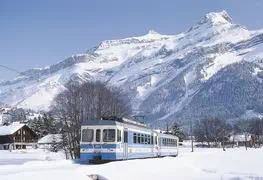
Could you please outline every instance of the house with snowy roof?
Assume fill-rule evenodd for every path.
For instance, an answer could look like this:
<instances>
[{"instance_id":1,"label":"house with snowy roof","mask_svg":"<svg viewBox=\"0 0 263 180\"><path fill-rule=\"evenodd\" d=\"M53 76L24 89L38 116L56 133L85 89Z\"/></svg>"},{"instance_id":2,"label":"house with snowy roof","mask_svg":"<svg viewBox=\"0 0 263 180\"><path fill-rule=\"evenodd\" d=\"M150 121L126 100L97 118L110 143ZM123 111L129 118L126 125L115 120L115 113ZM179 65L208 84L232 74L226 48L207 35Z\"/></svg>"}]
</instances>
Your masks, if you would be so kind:
<instances>
[{"instance_id":1,"label":"house with snowy roof","mask_svg":"<svg viewBox=\"0 0 263 180\"><path fill-rule=\"evenodd\" d=\"M45 149L50 149L52 145L58 145L62 143L62 134L49 134L45 136L40 139L39 139L37 144L38 148Z\"/></svg>"},{"instance_id":2,"label":"house with snowy roof","mask_svg":"<svg viewBox=\"0 0 263 180\"><path fill-rule=\"evenodd\" d=\"M24 124L17 122L10 123L12 124L0 126L0 149L5 149L3 150L12 149L25 149L30 146L34 146L37 138L37 136L35 132L25 124Z\"/></svg>"}]
</instances>

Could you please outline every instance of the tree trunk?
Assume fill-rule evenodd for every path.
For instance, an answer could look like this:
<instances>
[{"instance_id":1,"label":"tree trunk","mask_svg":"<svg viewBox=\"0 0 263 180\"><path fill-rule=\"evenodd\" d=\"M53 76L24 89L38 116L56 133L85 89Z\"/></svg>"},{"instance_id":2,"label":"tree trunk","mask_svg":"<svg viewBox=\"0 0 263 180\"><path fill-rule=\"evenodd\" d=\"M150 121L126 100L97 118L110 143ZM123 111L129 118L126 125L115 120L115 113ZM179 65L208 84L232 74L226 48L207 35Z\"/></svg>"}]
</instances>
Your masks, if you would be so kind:
<instances>
[{"instance_id":1,"label":"tree trunk","mask_svg":"<svg viewBox=\"0 0 263 180\"><path fill-rule=\"evenodd\" d=\"M191 145L192 149L191 152L195 152L194 151L193 138L193 136L191 136Z\"/></svg>"},{"instance_id":2,"label":"tree trunk","mask_svg":"<svg viewBox=\"0 0 263 180\"><path fill-rule=\"evenodd\" d=\"M245 133L245 147L247 151L247 135Z\"/></svg>"}]
</instances>

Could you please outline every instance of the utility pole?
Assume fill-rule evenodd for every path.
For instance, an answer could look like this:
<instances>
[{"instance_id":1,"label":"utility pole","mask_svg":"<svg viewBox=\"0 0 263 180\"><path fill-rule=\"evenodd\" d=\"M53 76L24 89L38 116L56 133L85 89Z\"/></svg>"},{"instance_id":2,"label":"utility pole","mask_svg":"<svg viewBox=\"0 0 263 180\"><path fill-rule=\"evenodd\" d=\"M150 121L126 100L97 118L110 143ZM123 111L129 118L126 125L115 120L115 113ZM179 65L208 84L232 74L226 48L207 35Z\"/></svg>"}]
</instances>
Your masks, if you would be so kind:
<instances>
[{"instance_id":1,"label":"utility pole","mask_svg":"<svg viewBox=\"0 0 263 180\"><path fill-rule=\"evenodd\" d=\"M190 130L191 144L191 152L194 152L194 147L193 140L194 142L193 137L193 133L192 120L190 120Z\"/></svg>"}]
</instances>

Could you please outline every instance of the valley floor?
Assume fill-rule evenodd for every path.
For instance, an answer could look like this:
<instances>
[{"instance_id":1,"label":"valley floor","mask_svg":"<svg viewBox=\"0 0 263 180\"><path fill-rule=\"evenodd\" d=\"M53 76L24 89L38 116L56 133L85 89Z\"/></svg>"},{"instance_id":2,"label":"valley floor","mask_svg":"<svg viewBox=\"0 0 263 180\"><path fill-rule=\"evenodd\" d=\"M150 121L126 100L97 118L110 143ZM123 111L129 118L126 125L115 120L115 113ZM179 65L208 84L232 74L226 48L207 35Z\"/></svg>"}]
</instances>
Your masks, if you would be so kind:
<instances>
[{"instance_id":1,"label":"valley floor","mask_svg":"<svg viewBox=\"0 0 263 180\"><path fill-rule=\"evenodd\" d=\"M63 154L59 153L52 153L41 150L16 151L12 152L6 151L0 151L0 180L50 180L54 179L73 180L89 180L88 175L93 174L98 174L110 180L142 180L146 179L155 180L168 180L207 179L211 180L212 179L250 179L263 180L263 149L248 149L248 151L242 148L227 149L226 153L219 149L210 149L206 148L200 149L195 149L195 153L191 153L189 148L181 148L179 157L171 157L151 159L134 160L119 162L115 162L99 165L80 165L71 161L64 160Z\"/></svg>"}]
</instances>

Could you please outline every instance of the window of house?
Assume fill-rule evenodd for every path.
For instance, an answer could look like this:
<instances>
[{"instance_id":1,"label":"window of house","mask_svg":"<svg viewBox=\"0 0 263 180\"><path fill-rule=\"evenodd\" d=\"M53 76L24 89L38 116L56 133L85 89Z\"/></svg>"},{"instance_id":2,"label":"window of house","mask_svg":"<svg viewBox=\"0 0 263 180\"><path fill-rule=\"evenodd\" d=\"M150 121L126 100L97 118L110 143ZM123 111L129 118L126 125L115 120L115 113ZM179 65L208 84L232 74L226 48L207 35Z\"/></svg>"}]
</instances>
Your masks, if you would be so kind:
<instances>
[{"instance_id":1,"label":"window of house","mask_svg":"<svg viewBox=\"0 0 263 180\"><path fill-rule=\"evenodd\" d=\"M101 131L102 130L98 129L96 131L96 142L100 142L101 140Z\"/></svg>"},{"instance_id":2,"label":"window of house","mask_svg":"<svg viewBox=\"0 0 263 180\"><path fill-rule=\"evenodd\" d=\"M82 142L92 142L93 141L94 131L93 129L83 129L82 132Z\"/></svg>"},{"instance_id":3,"label":"window of house","mask_svg":"<svg viewBox=\"0 0 263 180\"><path fill-rule=\"evenodd\" d=\"M106 142L114 142L115 140L115 135L116 137L115 133L116 133L115 129L104 129L103 132L103 141Z\"/></svg>"}]
</instances>

